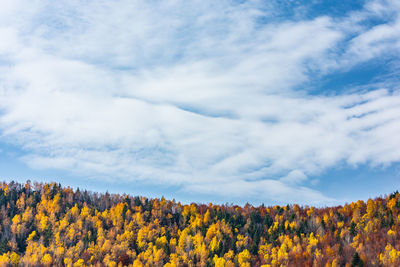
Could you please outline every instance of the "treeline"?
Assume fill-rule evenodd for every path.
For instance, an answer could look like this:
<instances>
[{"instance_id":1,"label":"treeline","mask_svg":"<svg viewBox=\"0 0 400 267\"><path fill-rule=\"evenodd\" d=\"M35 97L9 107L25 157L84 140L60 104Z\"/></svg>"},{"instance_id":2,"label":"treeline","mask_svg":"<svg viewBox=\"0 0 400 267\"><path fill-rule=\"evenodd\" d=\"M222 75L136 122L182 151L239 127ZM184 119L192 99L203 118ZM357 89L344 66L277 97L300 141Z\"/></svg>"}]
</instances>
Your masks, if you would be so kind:
<instances>
[{"instance_id":1,"label":"treeline","mask_svg":"<svg viewBox=\"0 0 400 267\"><path fill-rule=\"evenodd\" d=\"M400 194L396 192L384 197L328 208L303 207L296 205L265 207L254 207L248 204L243 207L230 205L196 204L186 205L164 199L151 199L126 195L101 194L77 190L54 183L49 184L33 183L28 182L24 184L2 182L0 186L0 266L400 266Z\"/></svg>"}]
</instances>

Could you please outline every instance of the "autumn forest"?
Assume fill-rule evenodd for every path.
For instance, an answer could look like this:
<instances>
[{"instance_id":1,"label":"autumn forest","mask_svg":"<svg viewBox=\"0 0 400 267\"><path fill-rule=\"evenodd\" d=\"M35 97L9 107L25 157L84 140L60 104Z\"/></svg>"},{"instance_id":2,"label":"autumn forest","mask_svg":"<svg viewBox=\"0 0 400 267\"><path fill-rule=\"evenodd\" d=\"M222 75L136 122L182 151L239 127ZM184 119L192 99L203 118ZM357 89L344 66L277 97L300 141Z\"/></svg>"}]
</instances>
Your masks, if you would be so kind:
<instances>
[{"instance_id":1,"label":"autumn forest","mask_svg":"<svg viewBox=\"0 0 400 267\"><path fill-rule=\"evenodd\" d=\"M28 182L22 184L13 182L0 184L0 266L400 266L400 194L396 192L386 196L334 207L318 208L296 205L255 207L248 204L243 207L232 205L195 204L185 205L175 201L106 193L102 194L64 187L57 183L45 184Z\"/></svg>"}]
</instances>

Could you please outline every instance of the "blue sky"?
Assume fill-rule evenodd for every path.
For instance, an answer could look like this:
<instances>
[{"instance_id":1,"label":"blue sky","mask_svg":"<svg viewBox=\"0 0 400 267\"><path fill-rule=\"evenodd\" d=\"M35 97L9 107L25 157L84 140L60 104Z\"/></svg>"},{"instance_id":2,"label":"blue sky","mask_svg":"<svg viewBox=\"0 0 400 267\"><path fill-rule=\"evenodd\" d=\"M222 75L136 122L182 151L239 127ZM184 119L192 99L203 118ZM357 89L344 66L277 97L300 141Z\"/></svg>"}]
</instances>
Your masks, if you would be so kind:
<instances>
[{"instance_id":1,"label":"blue sky","mask_svg":"<svg viewBox=\"0 0 400 267\"><path fill-rule=\"evenodd\" d=\"M400 5L398 1L216 1L86 1L4 0L0 10L0 177L5 180L19 180L56 181L66 185L99 191L172 198L182 201L229 203L333 205L390 193L399 189L400 166Z\"/></svg>"}]
</instances>

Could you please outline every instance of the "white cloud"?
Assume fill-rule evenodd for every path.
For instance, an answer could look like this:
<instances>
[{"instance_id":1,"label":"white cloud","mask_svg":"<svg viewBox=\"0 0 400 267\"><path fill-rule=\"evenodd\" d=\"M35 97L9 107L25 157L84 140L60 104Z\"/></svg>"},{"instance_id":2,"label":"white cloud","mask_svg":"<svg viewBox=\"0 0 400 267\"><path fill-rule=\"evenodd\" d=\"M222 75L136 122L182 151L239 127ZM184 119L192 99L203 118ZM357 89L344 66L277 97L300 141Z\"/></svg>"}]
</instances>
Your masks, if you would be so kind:
<instances>
[{"instance_id":1,"label":"white cloud","mask_svg":"<svg viewBox=\"0 0 400 267\"><path fill-rule=\"evenodd\" d=\"M378 25L354 38L351 43L349 52L351 54L355 54L356 57L363 60L367 60L375 57L380 55L384 53L397 53L400 48L400 16L393 23L389 24Z\"/></svg>"},{"instance_id":2,"label":"white cloud","mask_svg":"<svg viewBox=\"0 0 400 267\"><path fill-rule=\"evenodd\" d=\"M221 184L217 182L208 184L204 183L198 184L190 184L184 187L190 192L200 192L206 194L212 194L221 195L228 198L239 198L245 196L249 198L255 197L264 201L268 201L272 203L279 203L283 204L294 203L305 204L312 203L315 205L322 205L337 204L334 199L329 198L314 190L301 186L295 187L290 186L277 180L250 181L241 180L239 181L235 181L228 183Z\"/></svg>"},{"instance_id":3,"label":"white cloud","mask_svg":"<svg viewBox=\"0 0 400 267\"><path fill-rule=\"evenodd\" d=\"M287 176L280 179L281 181L289 183L293 183L295 184L300 183L306 180L307 180L307 176L302 172L298 170L293 170L295 171L291 171Z\"/></svg>"},{"instance_id":4,"label":"white cloud","mask_svg":"<svg viewBox=\"0 0 400 267\"><path fill-rule=\"evenodd\" d=\"M396 88L337 95L331 94L311 95L305 90L294 89L312 81L319 72L331 73L381 55L385 51L398 52L398 21L396 17L386 24L369 28L359 25L374 9L376 14L379 8L370 4L361 19L355 20L352 15L339 22L326 16L300 21L275 21L273 9L260 8L262 4L250 1L242 4L199 2L197 7L178 1L169 1L159 4L137 1L99 1L88 3L73 1L63 4L52 1L31 1L32 12L24 11L23 20L14 20L15 15L22 12L10 2L0 21L0 79L0 128L3 139L22 147L27 153L22 159L33 168L60 168L94 177L98 176L179 185L184 190L224 195L245 196L273 200L279 196L288 201L315 203L327 203L333 200L307 187L307 176L319 174L340 164L357 164L386 165L400 161L400 146L395 138L399 133L400 96ZM357 36L349 38L348 25L358 29ZM262 17L267 23L256 22ZM347 50L341 53L339 47Z\"/></svg>"}]
</instances>

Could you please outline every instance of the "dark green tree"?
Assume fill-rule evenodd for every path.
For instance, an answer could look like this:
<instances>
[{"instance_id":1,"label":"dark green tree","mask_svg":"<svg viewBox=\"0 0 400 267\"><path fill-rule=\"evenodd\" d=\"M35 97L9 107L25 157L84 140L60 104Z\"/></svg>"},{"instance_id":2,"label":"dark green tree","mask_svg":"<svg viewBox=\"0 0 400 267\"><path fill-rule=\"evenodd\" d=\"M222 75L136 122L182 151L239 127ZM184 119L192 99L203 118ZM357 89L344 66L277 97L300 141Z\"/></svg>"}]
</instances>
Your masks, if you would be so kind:
<instances>
[{"instance_id":1,"label":"dark green tree","mask_svg":"<svg viewBox=\"0 0 400 267\"><path fill-rule=\"evenodd\" d=\"M364 264L359 255L357 252L355 252L352 258L351 267L363 267L364 265Z\"/></svg>"}]
</instances>

